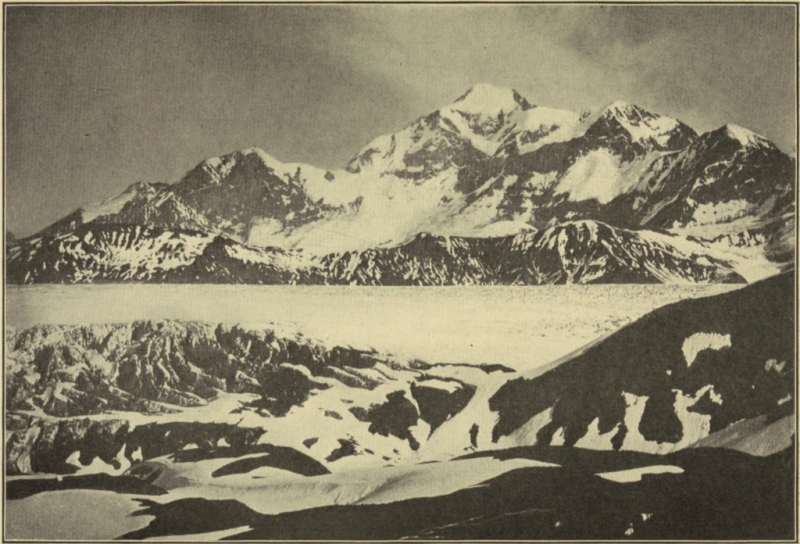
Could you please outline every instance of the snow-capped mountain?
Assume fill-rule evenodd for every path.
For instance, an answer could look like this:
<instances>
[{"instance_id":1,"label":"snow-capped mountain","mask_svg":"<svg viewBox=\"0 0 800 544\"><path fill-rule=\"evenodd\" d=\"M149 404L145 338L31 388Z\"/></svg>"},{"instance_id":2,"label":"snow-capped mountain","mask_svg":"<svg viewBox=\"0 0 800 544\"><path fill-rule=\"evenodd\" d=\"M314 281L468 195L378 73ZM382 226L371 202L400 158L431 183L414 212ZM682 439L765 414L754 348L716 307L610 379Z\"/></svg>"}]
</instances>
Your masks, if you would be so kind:
<instances>
[{"instance_id":1,"label":"snow-capped mountain","mask_svg":"<svg viewBox=\"0 0 800 544\"><path fill-rule=\"evenodd\" d=\"M62 234L74 230L78 225L89 222L105 224L127 224L201 231L216 234L223 234L238 240L256 240L266 232L278 231L320 219L328 214L341 212L343 208L335 208L318 201L312 201L305 189L309 177L323 179L327 184L333 174L304 165L283 164L261 150L250 149L203 161L176 183L171 185L140 182L129 187L123 194L102 203L88 206L77 211L47 228L42 232Z\"/></svg>"},{"instance_id":2,"label":"snow-capped mountain","mask_svg":"<svg viewBox=\"0 0 800 544\"><path fill-rule=\"evenodd\" d=\"M446 237L422 234L396 247L311 256L300 250L248 247L223 236L192 231L125 225L86 224L67 234L39 236L13 246L7 257L7 282L12 283L78 283L119 281L189 283L404 285L522 285L608 283L732 283L745 281L727 261L709 255L704 246L669 236L618 229L593 221L560 224L540 232L490 238ZM679 250L674 241L682 242Z\"/></svg>"},{"instance_id":3,"label":"snow-capped mountain","mask_svg":"<svg viewBox=\"0 0 800 544\"><path fill-rule=\"evenodd\" d=\"M594 220L625 229L668 231L705 245L713 257L734 262L738 272L750 280L774 274L794 258L795 162L765 138L731 124L699 136L682 122L625 102L615 102L595 113L579 113L533 105L516 91L479 84L451 104L418 119L399 132L378 137L360 150L343 170L328 171L301 164L285 164L256 148L205 160L174 184L138 182L116 198L78 210L35 235L70 234L83 224L136 225L223 235L246 246L300 249L317 256L398 247L420 233L449 237L496 237L543 230L567 221Z\"/></svg>"}]
</instances>

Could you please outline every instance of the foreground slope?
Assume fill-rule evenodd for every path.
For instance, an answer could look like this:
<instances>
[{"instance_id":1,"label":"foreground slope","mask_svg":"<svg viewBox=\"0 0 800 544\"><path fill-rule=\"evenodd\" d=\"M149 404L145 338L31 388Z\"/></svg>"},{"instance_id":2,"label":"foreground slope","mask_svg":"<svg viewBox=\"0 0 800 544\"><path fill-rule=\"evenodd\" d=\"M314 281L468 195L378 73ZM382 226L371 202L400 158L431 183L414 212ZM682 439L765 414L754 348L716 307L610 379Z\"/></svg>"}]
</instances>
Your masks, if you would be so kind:
<instances>
[{"instance_id":1,"label":"foreground slope","mask_svg":"<svg viewBox=\"0 0 800 544\"><path fill-rule=\"evenodd\" d=\"M193 496L169 485L169 480L160 477L153 480L144 473L113 478L98 476L66 476L58 480L15 479L8 483L7 537L20 539L157 538L164 539L297 540L497 539L596 540L600 539L791 540L794 530L792 448L765 458L716 449L692 450L664 456L543 447L496 451L491 458L480 456L449 462L417 465L406 470L374 469L344 478L324 475L269 482L266 472L221 477L211 486L197 486ZM65 513L59 524L37 525L35 518L44 510ZM497 476L479 474L488 462L502 467ZM86 515L87 511L104 513L101 522ZM230 498L219 498L219 491L231 486ZM423 479L441 484L425 488ZM454 476L463 484L453 488Z\"/></svg>"},{"instance_id":2,"label":"foreground slope","mask_svg":"<svg viewBox=\"0 0 800 544\"><path fill-rule=\"evenodd\" d=\"M767 416L772 421L793 414L795 373L794 275L793 270L733 292L706 298L683 301L660 308L545 372L514 379L501 387L488 403L499 414L492 438L497 443L557 445L663 453L682 448L741 421ZM779 441L783 446L795 430L788 424Z\"/></svg>"}]
</instances>

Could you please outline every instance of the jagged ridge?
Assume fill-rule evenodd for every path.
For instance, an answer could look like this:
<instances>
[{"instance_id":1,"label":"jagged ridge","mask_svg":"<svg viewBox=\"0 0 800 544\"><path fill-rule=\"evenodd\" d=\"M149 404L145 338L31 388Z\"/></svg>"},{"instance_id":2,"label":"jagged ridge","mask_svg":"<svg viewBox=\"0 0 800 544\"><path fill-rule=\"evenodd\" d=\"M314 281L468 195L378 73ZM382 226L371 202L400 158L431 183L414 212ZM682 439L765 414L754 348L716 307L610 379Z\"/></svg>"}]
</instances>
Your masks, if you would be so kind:
<instances>
[{"instance_id":1,"label":"jagged ridge","mask_svg":"<svg viewBox=\"0 0 800 544\"><path fill-rule=\"evenodd\" d=\"M9 251L7 282L12 283L58 283L124 281L193 283L412 285L529 285L575 283L744 282L726 262L704 255L702 246L696 245L696 253L681 251L666 241L644 237L637 232L618 229L591 220L554 226L541 232L494 238L441 237L423 234L398 247L328 255L318 259L307 257L304 253L273 248L250 248L226 238L188 231L168 231L146 227L85 225L67 235L41 237L15 244Z\"/></svg>"}]
</instances>

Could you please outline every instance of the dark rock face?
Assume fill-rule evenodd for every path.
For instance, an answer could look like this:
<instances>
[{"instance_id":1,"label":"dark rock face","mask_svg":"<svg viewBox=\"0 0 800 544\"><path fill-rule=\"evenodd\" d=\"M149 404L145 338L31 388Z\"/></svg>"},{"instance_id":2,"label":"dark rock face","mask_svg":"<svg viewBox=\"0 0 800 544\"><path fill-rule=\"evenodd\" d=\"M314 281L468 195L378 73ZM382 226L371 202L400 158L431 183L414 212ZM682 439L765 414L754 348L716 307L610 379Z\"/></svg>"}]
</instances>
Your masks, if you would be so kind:
<instances>
[{"instance_id":1,"label":"dark rock face","mask_svg":"<svg viewBox=\"0 0 800 544\"><path fill-rule=\"evenodd\" d=\"M793 273L784 273L736 291L702 299L683 301L658 309L593 346L574 358L533 379L521 378L509 381L490 400L490 408L500 414L493 432L493 441L510 434L535 415L552 407L552 419L537 434L537 443L548 445L556 430L563 429L565 445L570 447L586 434L589 426L596 418L601 435L618 428L614 441L615 447L621 447L626 433L633 431L625 427L626 394L648 398L637 429L646 440L674 444L682 438L684 430L676 413L676 395L696 397L687 410L710 416L710 433L723 429L734 422L772 413L779 407L779 401L792 394L795 374L793 354L795 335L793 312Z\"/></svg>"},{"instance_id":2,"label":"dark rock face","mask_svg":"<svg viewBox=\"0 0 800 544\"><path fill-rule=\"evenodd\" d=\"M332 451L325 459L328 462L334 462L344 457L358 455L359 453L357 449L358 444L351 436L346 439L338 439L340 447Z\"/></svg>"},{"instance_id":3,"label":"dark rock face","mask_svg":"<svg viewBox=\"0 0 800 544\"><path fill-rule=\"evenodd\" d=\"M320 201L314 202L305 191L304 184L306 173L299 167L293 172L275 171L275 160L258 151L249 150L236 152L217 158L203 161L174 185L138 183L125 192L133 195L118 212L99 216L92 221L99 224L132 224L153 227L186 229L225 235L243 241L249 236L249 227L254 220L277 220L282 226L291 228L344 211L338 207L331 207ZM83 222L80 216L67 225L64 220L49 228L52 233L64 233Z\"/></svg>"},{"instance_id":4,"label":"dark rock face","mask_svg":"<svg viewBox=\"0 0 800 544\"><path fill-rule=\"evenodd\" d=\"M167 491L159 487L131 476L113 476L106 474L91 474L78 476L66 476L62 478L24 479L11 480L6 483L6 499L11 500L17 500L41 493L77 489L89 489L105 491L111 491L122 494L149 495L165 495Z\"/></svg>"},{"instance_id":5,"label":"dark rock face","mask_svg":"<svg viewBox=\"0 0 800 544\"><path fill-rule=\"evenodd\" d=\"M515 176L515 180L504 189L503 199L498 208L500 219L523 218L538 229L566 220L593 219L623 228L645 228L657 230L696 224L723 224L742 217L753 217L760 223L768 223L786 215L794 220L795 176L794 160L765 139L752 135L753 141L744 143L733 136L727 126L697 137L691 129L679 123L665 145L653 141L633 141L630 134L621 128L618 117L605 115L600 117L580 138L546 145L530 153L518 154L513 147L508 150L509 155L500 172L493 173L501 178ZM637 182L628 190L604 204L595 199L576 200L559 188L559 181L579 159L596 150L606 150L623 164L642 159L647 154L655 151L661 154L647 165ZM536 174L550 176L551 181L543 185L532 179ZM635 118L653 115L633 106ZM729 212L724 209L733 202L740 208ZM706 218L698 209L704 206L709 207ZM484 190L490 195L495 189L490 187Z\"/></svg>"},{"instance_id":6,"label":"dark rock face","mask_svg":"<svg viewBox=\"0 0 800 544\"><path fill-rule=\"evenodd\" d=\"M245 442L233 443L228 447L214 447L210 449L200 449L182 450L172 455L173 462L184 463L212 459L248 457L242 459L238 459L221 467L210 474L214 478L236 474L244 474L262 467L271 467L289 471L306 476L315 476L331 473L323 465L314 459L292 448L267 444L255 444L259 436L256 429L242 429L250 434L238 433L243 437L250 438ZM264 454L258 457L249 457L258 453Z\"/></svg>"},{"instance_id":7,"label":"dark rock face","mask_svg":"<svg viewBox=\"0 0 800 544\"><path fill-rule=\"evenodd\" d=\"M82 452L79 461L83 464L88 464L96 457L119 469L117 457L120 451L125 445L124 438L128 430L128 422L123 420L106 420L101 422L87 420L63 420L51 423L35 418L27 417L24 428L13 431L6 445L6 473L10 475L40 472L63 474L69 474L77 471L76 467L66 463L67 458L76 451Z\"/></svg>"},{"instance_id":8,"label":"dark rock face","mask_svg":"<svg viewBox=\"0 0 800 544\"><path fill-rule=\"evenodd\" d=\"M292 407L303 405L313 389L328 389L328 385L319 383L309 379L300 371L292 368L280 367L270 376L270 378L258 392L262 395L261 399L248 403L246 407L258 410L265 409L272 415L278 417L286 416Z\"/></svg>"},{"instance_id":9,"label":"dark rock face","mask_svg":"<svg viewBox=\"0 0 800 544\"><path fill-rule=\"evenodd\" d=\"M778 217L794 204L795 196L794 161L769 142L762 139L749 144L744 144L731 135L730 129L726 126L706 134L675 158L675 165L663 180L654 185L648 203L640 207L636 214L643 226L651 227L669 227L676 223L682 225L689 223L698 206L744 200L755 208L768 207L758 214L753 210L738 216L757 215L771 218Z\"/></svg>"},{"instance_id":10,"label":"dark rock face","mask_svg":"<svg viewBox=\"0 0 800 544\"><path fill-rule=\"evenodd\" d=\"M87 465L96 457L120 470L120 454L134 463L168 455L177 463L194 462L206 459L236 458L261 452L265 456L232 461L211 475L215 477L248 472L263 466L278 468L310 477L330 472L316 460L291 448L257 443L265 431L258 428L243 428L235 425L185 422L140 425L131 430L126 420L63 420L55 424L32 418L28 428L14 431L7 447L7 475L28 474L33 472L69 474L78 470L76 466L66 463L67 458L75 452L80 452L79 463ZM28 444L19 441L31 430L38 430L38 439ZM134 478L146 479L150 472L131 469L130 473ZM25 458L29 459L29 467L24 466ZM184 449L196 445L196 449Z\"/></svg>"},{"instance_id":11,"label":"dark rock face","mask_svg":"<svg viewBox=\"0 0 800 544\"><path fill-rule=\"evenodd\" d=\"M420 416L414 404L405 397L405 391L400 390L387 394L385 403L372 406L366 410L356 407L349 409L360 421L370 422L369 432L386 436L391 435L404 440L408 440L410 448L416 451L419 447L419 442L414 438L409 428L416 425Z\"/></svg>"},{"instance_id":12,"label":"dark rock face","mask_svg":"<svg viewBox=\"0 0 800 544\"><path fill-rule=\"evenodd\" d=\"M453 381L452 383L457 384L455 391L451 392L434 386L426 385L427 380L423 379L411 384L411 393L419 408L421 419L429 424L431 429L431 434L446 421L460 412L465 408L474 395L476 388L471 385Z\"/></svg>"},{"instance_id":13,"label":"dark rock face","mask_svg":"<svg viewBox=\"0 0 800 544\"><path fill-rule=\"evenodd\" d=\"M242 451L256 444L265 431L259 428L246 428L228 424L184 422L139 425L126 435L126 453L132 453L140 449L144 460L171 454L176 455L177 459L188 453L181 450L189 445L195 445L202 451L214 450L223 438L230 446L230 451L237 452Z\"/></svg>"},{"instance_id":14,"label":"dark rock face","mask_svg":"<svg viewBox=\"0 0 800 544\"><path fill-rule=\"evenodd\" d=\"M170 191L204 216L219 214L219 219L246 221L253 215L282 218L292 212L304 212L314 204L305 193L301 179L302 174L299 167L294 175L281 179L259 154L254 152L248 153L237 152L220 158L217 164L206 160L191 171L178 183L171 187Z\"/></svg>"}]
</instances>

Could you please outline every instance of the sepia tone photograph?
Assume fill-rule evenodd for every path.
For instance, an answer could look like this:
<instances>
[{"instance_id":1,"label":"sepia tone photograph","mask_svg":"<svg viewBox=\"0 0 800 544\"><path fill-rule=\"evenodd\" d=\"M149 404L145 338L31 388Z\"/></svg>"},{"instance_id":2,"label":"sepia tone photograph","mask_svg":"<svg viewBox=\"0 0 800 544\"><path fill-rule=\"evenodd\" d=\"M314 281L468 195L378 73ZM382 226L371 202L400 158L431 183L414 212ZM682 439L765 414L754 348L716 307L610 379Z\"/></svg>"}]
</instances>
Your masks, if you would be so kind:
<instances>
[{"instance_id":1,"label":"sepia tone photograph","mask_svg":"<svg viewBox=\"0 0 800 544\"><path fill-rule=\"evenodd\" d=\"M3 3L3 408L4 412L3 541L653 541L797 541L796 300L798 89L798 3L747 4L461 3Z\"/></svg>"}]
</instances>

